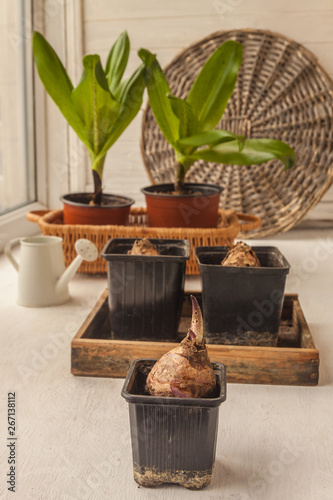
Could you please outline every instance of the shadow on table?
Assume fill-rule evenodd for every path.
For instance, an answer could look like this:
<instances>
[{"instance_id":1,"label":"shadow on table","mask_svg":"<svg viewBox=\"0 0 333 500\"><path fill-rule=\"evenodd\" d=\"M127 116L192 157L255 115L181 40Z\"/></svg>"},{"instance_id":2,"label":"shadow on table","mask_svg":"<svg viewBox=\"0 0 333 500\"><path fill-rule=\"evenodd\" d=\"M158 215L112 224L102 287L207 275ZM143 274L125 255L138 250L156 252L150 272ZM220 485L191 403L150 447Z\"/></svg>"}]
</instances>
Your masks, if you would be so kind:
<instances>
[{"instance_id":1,"label":"shadow on table","mask_svg":"<svg viewBox=\"0 0 333 500\"><path fill-rule=\"evenodd\" d=\"M273 450L270 453L268 450L266 458L260 457L260 465L253 462L248 462L244 463L242 457L237 460L234 456L234 462L227 465L219 461L215 462L213 478L211 485L205 491L209 490L210 494L206 497L210 500L266 500L269 498L275 498L275 492L277 484L281 482L281 478L287 473L287 466L279 458Z\"/></svg>"},{"instance_id":2,"label":"shadow on table","mask_svg":"<svg viewBox=\"0 0 333 500\"><path fill-rule=\"evenodd\" d=\"M252 500L254 497L255 491L250 492L249 485L249 477L251 473L250 469L239 461L235 461L231 464L225 465L227 464L218 460L215 461L213 477L211 485L207 489L211 490L211 495L208 496L209 500Z\"/></svg>"},{"instance_id":3,"label":"shadow on table","mask_svg":"<svg viewBox=\"0 0 333 500\"><path fill-rule=\"evenodd\" d=\"M333 353L333 347L332 338L328 339L320 335L321 324L310 323L309 326L310 329L313 334L313 340L316 348L319 352L319 381L318 386L328 386L333 385L333 366L331 361Z\"/></svg>"}]
</instances>

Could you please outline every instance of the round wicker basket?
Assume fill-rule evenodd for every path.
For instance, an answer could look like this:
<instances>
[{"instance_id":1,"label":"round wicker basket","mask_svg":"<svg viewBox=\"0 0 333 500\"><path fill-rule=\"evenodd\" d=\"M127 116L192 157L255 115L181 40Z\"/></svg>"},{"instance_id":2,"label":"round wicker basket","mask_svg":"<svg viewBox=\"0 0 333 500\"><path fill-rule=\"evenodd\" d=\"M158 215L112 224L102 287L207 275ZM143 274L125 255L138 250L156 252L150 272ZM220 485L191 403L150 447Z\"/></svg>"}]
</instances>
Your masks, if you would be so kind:
<instances>
[{"instance_id":1,"label":"round wicker basket","mask_svg":"<svg viewBox=\"0 0 333 500\"><path fill-rule=\"evenodd\" d=\"M187 182L201 182L214 183L223 187L220 207L246 213L254 213L262 219L262 227L246 235L247 238L268 236L288 230L296 224L316 205L333 181L333 83L312 54L298 43L280 35L265 31L249 29L217 32L183 50L164 70L172 92L179 97L186 97L190 87L205 61L220 44L229 39L237 40L243 44L243 61L238 77L236 87L218 127L253 138L267 137L283 140L293 147L297 155L296 165L290 170L285 172L283 165L275 160L262 165L247 166L231 166L198 161L192 167L187 178ZM148 104L143 117L141 147L144 163L153 183L174 182L174 152L161 133Z\"/></svg>"}]
</instances>

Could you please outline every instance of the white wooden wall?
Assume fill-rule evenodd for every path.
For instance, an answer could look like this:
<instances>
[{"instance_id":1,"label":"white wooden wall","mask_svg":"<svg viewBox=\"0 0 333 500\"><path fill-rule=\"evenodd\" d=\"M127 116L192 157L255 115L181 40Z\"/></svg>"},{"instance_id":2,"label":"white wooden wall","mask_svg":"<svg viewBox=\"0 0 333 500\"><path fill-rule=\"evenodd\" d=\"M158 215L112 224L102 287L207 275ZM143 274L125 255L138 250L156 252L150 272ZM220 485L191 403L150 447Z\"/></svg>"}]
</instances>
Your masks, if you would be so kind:
<instances>
[{"instance_id":1,"label":"white wooden wall","mask_svg":"<svg viewBox=\"0 0 333 500\"><path fill-rule=\"evenodd\" d=\"M131 54L128 70L133 70L140 62L136 51L142 46L156 53L162 66L166 65L181 49L215 31L239 28L250 28L265 29L280 33L298 41L314 53L329 74L333 79L333 0L269 0L120 0L83 0L83 45L85 53L99 53L104 62L111 44L124 29L128 31L131 42ZM109 151L106 163L104 183L109 192L124 193L136 199L139 204L144 204L140 188L149 183L140 154L140 141L141 113L124 133L115 146ZM333 189L331 188L320 205L311 213L311 217L326 216L333 213Z\"/></svg>"}]
</instances>

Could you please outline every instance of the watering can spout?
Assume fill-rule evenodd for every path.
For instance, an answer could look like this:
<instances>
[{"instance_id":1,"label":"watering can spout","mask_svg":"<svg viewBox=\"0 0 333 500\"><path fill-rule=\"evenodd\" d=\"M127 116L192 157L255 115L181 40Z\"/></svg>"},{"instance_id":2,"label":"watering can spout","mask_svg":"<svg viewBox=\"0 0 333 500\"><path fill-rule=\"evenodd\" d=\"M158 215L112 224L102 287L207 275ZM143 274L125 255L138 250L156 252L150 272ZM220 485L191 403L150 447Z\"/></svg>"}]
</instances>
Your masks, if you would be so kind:
<instances>
[{"instance_id":1,"label":"watering can spout","mask_svg":"<svg viewBox=\"0 0 333 500\"><path fill-rule=\"evenodd\" d=\"M73 278L77 271L83 260L89 261L93 261L97 259L98 255L98 251L96 246L90 240L84 239L78 239L75 244L75 249L78 254L72 262L59 278L56 284L57 293L67 289L69 281Z\"/></svg>"}]
</instances>

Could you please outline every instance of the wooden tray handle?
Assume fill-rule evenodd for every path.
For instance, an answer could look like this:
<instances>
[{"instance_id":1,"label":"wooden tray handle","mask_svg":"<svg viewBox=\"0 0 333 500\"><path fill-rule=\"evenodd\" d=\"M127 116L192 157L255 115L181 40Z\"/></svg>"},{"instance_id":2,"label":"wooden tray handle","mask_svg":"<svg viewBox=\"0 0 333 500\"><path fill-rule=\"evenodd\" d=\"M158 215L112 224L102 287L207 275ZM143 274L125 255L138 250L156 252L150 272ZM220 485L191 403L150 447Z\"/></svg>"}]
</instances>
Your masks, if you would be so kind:
<instances>
[{"instance_id":1,"label":"wooden tray handle","mask_svg":"<svg viewBox=\"0 0 333 500\"><path fill-rule=\"evenodd\" d=\"M247 222L240 224L241 232L243 232L250 231L261 227L262 225L262 221L260 217L253 215L240 213L236 212L237 218L241 221L245 221Z\"/></svg>"},{"instance_id":2,"label":"wooden tray handle","mask_svg":"<svg viewBox=\"0 0 333 500\"><path fill-rule=\"evenodd\" d=\"M26 214L26 216L27 220L34 223L38 223L41 218L42 217L46 214L50 212L50 210L37 210L35 211L31 211Z\"/></svg>"}]
</instances>

